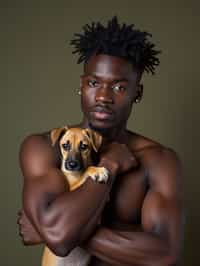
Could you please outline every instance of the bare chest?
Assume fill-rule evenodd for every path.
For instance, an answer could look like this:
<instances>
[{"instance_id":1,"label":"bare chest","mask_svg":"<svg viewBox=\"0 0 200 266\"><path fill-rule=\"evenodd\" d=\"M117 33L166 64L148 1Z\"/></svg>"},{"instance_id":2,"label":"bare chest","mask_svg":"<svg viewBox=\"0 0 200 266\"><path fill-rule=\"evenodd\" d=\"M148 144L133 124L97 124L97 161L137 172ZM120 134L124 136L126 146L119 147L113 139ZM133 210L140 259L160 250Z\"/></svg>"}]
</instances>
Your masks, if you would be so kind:
<instances>
[{"instance_id":1,"label":"bare chest","mask_svg":"<svg viewBox=\"0 0 200 266\"><path fill-rule=\"evenodd\" d=\"M140 224L141 220L141 210L145 195L148 189L148 184L146 175L144 170L141 166L139 168L123 176L117 176L116 180L110 195L110 200L105 208L104 213L105 224L107 225L114 226L118 224Z\"/></svg>"}]
</instances>

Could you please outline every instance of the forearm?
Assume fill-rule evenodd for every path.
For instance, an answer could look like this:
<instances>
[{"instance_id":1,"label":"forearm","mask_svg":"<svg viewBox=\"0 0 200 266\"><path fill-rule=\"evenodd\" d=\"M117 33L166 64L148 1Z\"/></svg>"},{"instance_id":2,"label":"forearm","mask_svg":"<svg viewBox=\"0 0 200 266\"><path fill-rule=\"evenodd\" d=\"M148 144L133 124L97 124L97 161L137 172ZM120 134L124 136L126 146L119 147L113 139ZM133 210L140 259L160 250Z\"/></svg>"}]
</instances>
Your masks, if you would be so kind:
<instances>
[{"instance_id":1,"label":"forearm","mask_svg":"<svg viewBox=\"0 0 200 266\"><path fill-rule=\"evenodd\" d=\"M100 184L93 181L89 178L81 187L71 192L66 192L62 193L52 200L47 203L38 204L39 210L32 210L32 214L35 211L35 215L31 215L35 219L33 222L39 232L44 239L46 244L56 253L59 255L65 255L78 244L83 238L82 236L87 237L95 229L99 219L99 217L106 203L112 184L113 177L111 175L108 184ZM31 210L27 208L25 208L30 214ZM93 216L93 222L90 221ZM84 236L84 227L86 231Z\"/></svg>"},{"instance_id":2,"label":"forearm","mask_svg":"<svg viewBox=\"0 0 200 266\"><path fill-rule=\"evenodd\" d=\"M37 228L32 224L30 220L25 213L24 209L21 209L20 211L21 213L20 218L18 222L19 226L19 234L22 238L23 244L26 245L35 245L44 244L45 242L44 240L37 230ZM87 241L89 237L93 234L92 229L96 227L97 222L98 220L98 225L100 225L101 219L101 215L99 215L99 210L97 210L97 211L89 221L87 225L85 225L81 232L80 237L80 245L86 241ZM23 212L23 216L22 218L22 214Z\"/></svg>"},{"instance_id":3,"label":"forearm","mask_svg":"<svg viewBox=\"0 0 200 266\"><path fill-rule=\"evenodd\" d=\"M37 229L31 222L28 218L24 210L25 209L21 209L19 213L19 217L17 222L19 226L19 234L22 238L23 244L26 245L36 245L40 244L45 243L44 239L42 239L42 237L37 230ZM99 211L97 211L94 215L89 221L87 225L85 226L81 232L80 237L80 244L81 244L88 240L88 239L91 235L94 232L91 232L91 228L94 228L96 225L98 219L98 221L99 226L100 220Z\"/></svg>"},{"instance_id":4,"label":"forearm","mask_svg":"<svg viewBox=\"0 0 200 266\"><path fill-rule=\"evenodd\" d=\"M169 249L166 243L159 238L151 234L143 232L127 232L123 231L111 230L103 227L98 229L91 239L86 243L84 247L93 255L106 262L112 265L125 266L164 266L175 265L175 259L169 253Z\"/></svg>"}]
</instances>

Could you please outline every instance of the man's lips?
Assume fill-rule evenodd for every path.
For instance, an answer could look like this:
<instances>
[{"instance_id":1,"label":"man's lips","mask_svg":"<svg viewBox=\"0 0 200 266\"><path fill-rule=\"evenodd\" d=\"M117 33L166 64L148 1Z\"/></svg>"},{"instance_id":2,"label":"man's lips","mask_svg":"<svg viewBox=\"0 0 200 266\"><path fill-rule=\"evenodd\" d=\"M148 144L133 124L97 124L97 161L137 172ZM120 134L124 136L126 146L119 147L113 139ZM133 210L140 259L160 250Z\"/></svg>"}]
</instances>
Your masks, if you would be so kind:
<instances>
[{"instance_id":1,"label":"man's lips","mask_svg":"<svg viewBox=\"0 0 200 266\"><path fill-rule=\"evenodd\" d=\"M96 119L102 119L102 120L106 119L110 119L112 117L113 113L112 111L107 108L100 106L96 106L96 107L91 110L91 111Z\"/></svg>"},{"instance_id":2,"label":"man's lips","mask_svg":"<svg viewBox=\"0 0 200 266\"><path fill-rule=\"evenodd\" d=\"M108 119L106 120L111 119L109 118L113 115L108 113L102 112L93 112L93 114L96 119L104 120Z\"/></svg>"}]
</instances>

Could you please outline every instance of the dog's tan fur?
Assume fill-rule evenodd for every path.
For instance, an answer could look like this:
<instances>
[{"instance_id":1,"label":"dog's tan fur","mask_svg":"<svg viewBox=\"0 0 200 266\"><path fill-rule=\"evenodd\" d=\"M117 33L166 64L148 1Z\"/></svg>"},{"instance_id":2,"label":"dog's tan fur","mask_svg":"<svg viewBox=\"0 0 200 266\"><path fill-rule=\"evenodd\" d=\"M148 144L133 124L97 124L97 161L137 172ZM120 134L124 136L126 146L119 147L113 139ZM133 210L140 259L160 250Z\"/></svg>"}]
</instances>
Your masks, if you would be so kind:
<instances>
[{"instance_id":1,"label":"dog's tan fur","mask_svg":"<svg viewBox=\"0 0 200 266\"><path fill-rule=\"evenodd\" d=\"M96 153L101 146L102 140L102 136L90 129L72 128L64 127L53 129L51 132L51 139L53 147L59 139L59 144L60 150L62 157L61 169L65 176L69 184L70 191L75 190L85 182L89 177L98 182L107 182L108 176L108 171L103 167L98 167L92 166L92 161L91 154L92 148ZM78 247L73 250L67 257L62 258L58 257L51 252L46 246L43 255L42 266L74 266L78 265L83 266L88 265L90 259L90 255L86 252ZM82 158L83 166L79 171L73 171L65 169L65 161L71 156ZM64 149L62 145L68 143L71 145L69 150ZM80 151L80 142L87 147L85 150Z\"/></svg>"}]
</instances>

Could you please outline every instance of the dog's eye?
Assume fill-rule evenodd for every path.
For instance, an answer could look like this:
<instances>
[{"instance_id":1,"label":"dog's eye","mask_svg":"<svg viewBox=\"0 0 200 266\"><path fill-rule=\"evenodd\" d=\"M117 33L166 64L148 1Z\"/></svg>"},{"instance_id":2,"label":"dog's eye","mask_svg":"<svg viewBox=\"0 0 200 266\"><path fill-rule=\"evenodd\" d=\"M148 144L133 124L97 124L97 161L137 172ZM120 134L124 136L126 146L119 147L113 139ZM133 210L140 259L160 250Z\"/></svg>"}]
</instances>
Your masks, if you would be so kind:
<instances>
[{"instance_id":1,"label":"dog's eye","mask_svg":"<svg viewBox=\"0 0 200 266\"><path fill-rule=\"evenodd\" d=\"M66 143L62 144L63 149L67 151L68 150L70 150L70 144L69 143Z\"/></svg>"},{"instance_id":2,"label":"dog's eye","mask_svg":"<svg viewBox=\"0 0 200 266\"><path fill-rule=\"evenodd\" d=\"M80 143L79 149L82 150L86 150L88 147L88 145L83 143Z\"/></svg>"}]
</instances>

